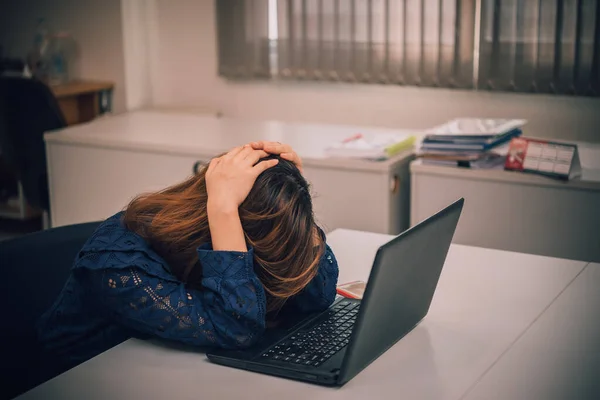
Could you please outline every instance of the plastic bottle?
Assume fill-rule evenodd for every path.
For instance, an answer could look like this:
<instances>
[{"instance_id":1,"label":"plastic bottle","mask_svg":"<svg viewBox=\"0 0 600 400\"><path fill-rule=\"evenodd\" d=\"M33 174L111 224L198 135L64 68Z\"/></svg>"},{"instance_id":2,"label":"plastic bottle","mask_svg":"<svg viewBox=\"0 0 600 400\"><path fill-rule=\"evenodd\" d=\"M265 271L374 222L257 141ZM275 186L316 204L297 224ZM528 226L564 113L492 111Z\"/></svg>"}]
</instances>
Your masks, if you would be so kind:
<instances>
[{"instance_id":1,"label":"plastic bottle","mask_svg":"<svg viewBox=\"0 0 600 400\"><path fill-rule=\"evenodd\" d=\"M39 18L36 29L33 42L33 47L29 53L27 59L27 63L34 77L44 81L48 81L48 55L47 53L49 41L49 29L44 18Z\"/></svg>"},{"instance_id":2,"label":"plastic bottle","mask_svg":"<svg viewBox=\"0 0 600 400\"><path fill-rule=\"evenodd\" d=\"M56 85L65 83L69 81L68 70L68 49L70 42L70 35L65 32L59 32L51 37L48 53L50 62L49 67L49 83L52 85Z\"/></svg>"}]
</instances>

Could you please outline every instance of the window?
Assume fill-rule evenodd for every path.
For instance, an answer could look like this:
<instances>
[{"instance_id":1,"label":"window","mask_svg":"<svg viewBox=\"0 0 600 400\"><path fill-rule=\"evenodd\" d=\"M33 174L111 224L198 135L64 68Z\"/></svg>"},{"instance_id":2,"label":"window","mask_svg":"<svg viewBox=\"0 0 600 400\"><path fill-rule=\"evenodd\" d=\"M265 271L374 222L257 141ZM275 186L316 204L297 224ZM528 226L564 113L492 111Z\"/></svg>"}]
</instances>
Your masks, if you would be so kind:
<instances>
[{"instance_id":1,"label":"window","mask_svg":"<svg viewBox=\"0 0 600 400\"><path fill-rule=\"evenodd\" d=\"M600 1L596 0L482 0L482 36L479 61L479 86L486 89L598 96L600 92L598 63L600 39L599 23Z\"/></svg>"},{"instance_id":2,"label":"window","mask_svg":"<svg viewBox=\"0 0 600 400\"><path fill-rule=\"evenodd\" d=\"M409 85L471 89L534 92L599 96L600 1L596 0L216 0L219 48L219 71L222 76L232 79L285 79Z\"/></svg>"}]
</instances>

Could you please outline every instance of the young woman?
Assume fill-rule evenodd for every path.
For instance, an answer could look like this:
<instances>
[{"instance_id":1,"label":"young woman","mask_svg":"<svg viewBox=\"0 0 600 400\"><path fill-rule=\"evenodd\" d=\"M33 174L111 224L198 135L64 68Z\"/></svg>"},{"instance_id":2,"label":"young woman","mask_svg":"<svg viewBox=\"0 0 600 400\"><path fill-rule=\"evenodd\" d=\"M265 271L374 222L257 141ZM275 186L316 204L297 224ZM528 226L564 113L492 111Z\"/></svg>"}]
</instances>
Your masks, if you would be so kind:
<instances>
[{"instance_id":1,"label":"young woman","mask_svg":"<svg viewBox=\"0 0 600 400\"><path fill-rule=\"evenodd\" d=\"M302 167L300 159L289 146L268 142L259 142L234 149L215 159L195 176L162 191L138 196L121 212L104 221L79 252L63 291L51 309L43 315L38 326L39 338L55 362L61 359L63 370L90 358L132 336L161 338L196 346L217 346L225 348L240 348L250 346L258 340L265 329L266 322L281 313L294 311L308 312L326 309L335 299L338 270L336 259L325 242L324 232L315 224L308 184L301 174Z\"/></svg>"}]
</instances>

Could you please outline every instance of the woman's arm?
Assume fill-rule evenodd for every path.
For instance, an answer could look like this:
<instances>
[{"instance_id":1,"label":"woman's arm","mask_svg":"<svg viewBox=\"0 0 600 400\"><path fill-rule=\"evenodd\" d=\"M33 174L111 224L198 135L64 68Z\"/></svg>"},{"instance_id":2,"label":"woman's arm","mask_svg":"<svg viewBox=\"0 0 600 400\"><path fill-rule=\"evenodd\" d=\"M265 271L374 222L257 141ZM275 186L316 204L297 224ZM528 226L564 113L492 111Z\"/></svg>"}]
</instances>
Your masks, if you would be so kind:
<instances>
[{"instance_id":1,"label":"woman's arm","mask_svg":"<svg viewBox=\"0 0 600 400\"><path fill-rule=\"evenodd\" d=\"M207 208L209 227L213 249L217 251L232 251L245 252L247 247L244 233L239 215L238 207L228 209L216 204L211 204L210 199Z\"/></svg>"},{"instance_id":2,"label":"woman's arm","mask_svg":"<svg viewBox=\"0 0 600 400\"><path fill-rule=\"evenodd\" d=\"M207 209L211 238L214 250L224 250L245 252L246 248L245 238L238 211L240 204L244 201L251 189L258 175L269 168L277 164L279 160L271 160L258 163L260 159L268 154L261 150L255 150L247 145L242 147L236 147L226 154L211 161L206 172L206 183L208 196Z\"/></svg>"},{"instance_id":3,"label":"woman's arm","mask_svg":"<svg viewBox=\"0 0 600 400\"><path fill-rule=\"evenodd\" d=\"M265 295L260 282L253 271L253 252L212 251L207 245L197 251L203 268L202 290L191 290L175 280L162 279L151 273L147 266L148 260L144 253L126 254L128 267L123 267L124 263L115 262L119 267L93 270L84 268L77 268L77 278L82 280L98 310L115 323L137 332L197 346L216 346L224 348L240 348L252 345L261 335L265 327ZM95 255L110 260L124 256L118 252L102 252Z\"/></svg>"},{"instance_id":4,"label":"woman's arm","mask_svg":"<svg viewBox=\"0 0 600 400\"><path fill-rule=\"evenodd\" d=\"M92 300L99 310L116 323L139 332L199 346L217 346L225 348L245 347L254 343L264 330L266 301L264 290L253 269L253 251L247 249L238 211L239 206L247 196L259 174L278 163L274 160L257 163L267 153L245 146L235 148L223 156L212 160L206 172L206 183L208 196L207 211L212 245L198 249L198 255L202 270L201 290L192 290L174 278L164 274L164 266L151 259L142 251L95 251L93 255L92 268L76 268L78 277L88 289Z\"/></svg>"}]
</instances>

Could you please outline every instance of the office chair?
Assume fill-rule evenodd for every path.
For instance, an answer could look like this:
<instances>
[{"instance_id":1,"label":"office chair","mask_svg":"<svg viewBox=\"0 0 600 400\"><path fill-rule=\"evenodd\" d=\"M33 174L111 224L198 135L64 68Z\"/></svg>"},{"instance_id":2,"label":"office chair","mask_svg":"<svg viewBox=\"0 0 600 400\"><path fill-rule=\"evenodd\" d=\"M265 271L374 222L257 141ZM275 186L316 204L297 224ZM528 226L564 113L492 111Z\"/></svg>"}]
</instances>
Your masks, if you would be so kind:
<instances>
[{"instance_id":1,"label":"office chair","mask_svg":"<svg viewBox=\"0 0 600 400\"><path fill-rule=\"evenodd\" d=\"M99 221L55 228L29 234L24 236L0 242L0 296L2 307L2 324L0 346L0 372L3 383L0 387L0 399L13 397L34 387L62 371L55 371L50 376L47 370L42 370L40 364L41 348L37 340L35 325L38 319L56 300L68 276L73 262L77 254L99 224Z\"/></svg>"},{"instance_id":2,"label":"office chair","mask_svg":"<svg viewBox=\"0 0 600 400\"><path fill-rule=\"evenodd\" d=\"M55 97L47 85L38 80L19 77L0 77L0 121L4 125L0 130L0 146L2 150L4 159L10 161L21 182L26 200L29 205L45 211L49 211L49 200L45 144L43 138L45 132L66 127L66 122Z\"/></svg>"}]
</instances>

